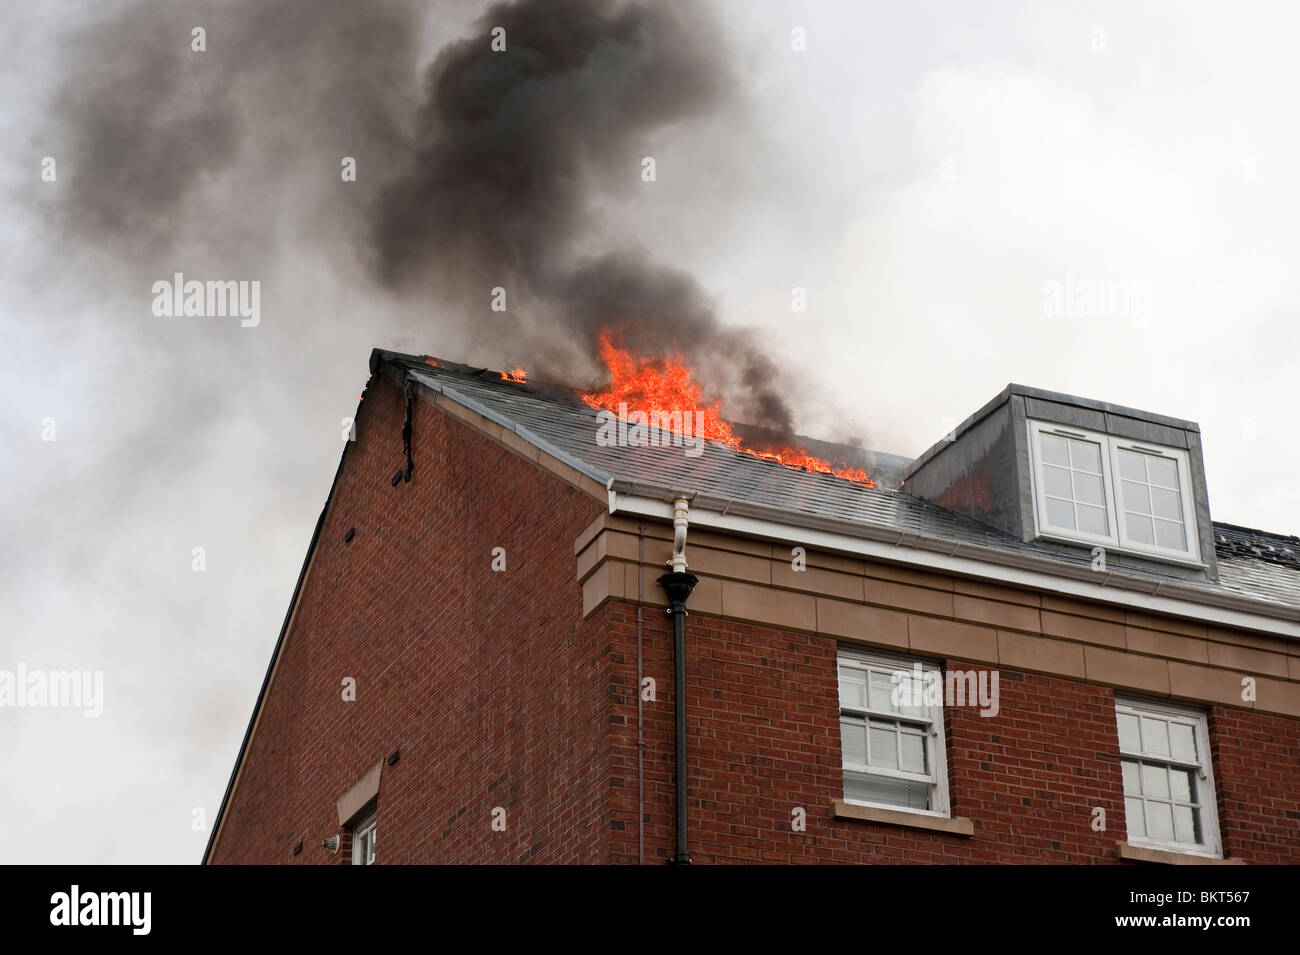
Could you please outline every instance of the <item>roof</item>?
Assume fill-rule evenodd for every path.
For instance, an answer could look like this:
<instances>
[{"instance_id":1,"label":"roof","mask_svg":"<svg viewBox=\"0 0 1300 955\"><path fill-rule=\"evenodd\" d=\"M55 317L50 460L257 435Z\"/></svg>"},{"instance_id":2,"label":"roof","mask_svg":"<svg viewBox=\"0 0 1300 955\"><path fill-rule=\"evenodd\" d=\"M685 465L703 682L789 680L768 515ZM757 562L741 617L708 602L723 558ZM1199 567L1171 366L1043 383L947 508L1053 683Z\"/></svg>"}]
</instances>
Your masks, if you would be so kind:
<instances>
[{"instance_id":1,"label":"roof","mask_svg":"<svg viewBox=\"0 0 1300 955\"><path fill-rule=\"evenodd\" d=\"M880 483L868 488L830 475L794 469L712 442L696 457L687 456L681 446L603 447L596 441L601 421L574 389L550 383L505 381L500 372L376 349L371 367L386 363L507 428L606 487L633 490L671 489L794 515L985 549L989 552L1040 558L1075 572L1089 568L1092 556L1085 550L1043 541L1026 542L894 487L911 462L900 456L810 441L815 448L838 447L846 461L860 460ZM1300 539L1216 522L1214 526L1219 581L1194 579L1172 567L1167 574L1156 564L1107 557L1111 573L1140 589L1158 593L1165 584L1179 591L1238 596L1259 604L1258 609L1300 610Z\"/></svg>"}]
</instances>

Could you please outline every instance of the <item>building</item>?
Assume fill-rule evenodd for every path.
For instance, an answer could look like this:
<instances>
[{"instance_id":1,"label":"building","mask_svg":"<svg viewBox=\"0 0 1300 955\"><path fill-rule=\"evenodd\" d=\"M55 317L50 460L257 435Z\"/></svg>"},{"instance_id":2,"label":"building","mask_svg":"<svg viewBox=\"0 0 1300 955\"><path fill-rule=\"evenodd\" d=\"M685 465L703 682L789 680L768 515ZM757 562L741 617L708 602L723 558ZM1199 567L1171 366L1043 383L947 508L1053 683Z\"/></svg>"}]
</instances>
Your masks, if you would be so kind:
<instances>
[{"instance_id":1,"label":"building","mask_svg":"<svg viewBox=\"0 0 1300 955\"><path fill-rule=\"evenodd\" d=\"M370 383L319 522L204 858L209 863L1058 862L1300 863L1300 540L1211 522L1196 424L1012 385L917 460L865 455L880 487L788 468L726 447L612 446L597 433L609 423L570 392L444 362L376 350ZM685 667L675 670L675 626L681 627Z\"/></svg>"}]
</instances>

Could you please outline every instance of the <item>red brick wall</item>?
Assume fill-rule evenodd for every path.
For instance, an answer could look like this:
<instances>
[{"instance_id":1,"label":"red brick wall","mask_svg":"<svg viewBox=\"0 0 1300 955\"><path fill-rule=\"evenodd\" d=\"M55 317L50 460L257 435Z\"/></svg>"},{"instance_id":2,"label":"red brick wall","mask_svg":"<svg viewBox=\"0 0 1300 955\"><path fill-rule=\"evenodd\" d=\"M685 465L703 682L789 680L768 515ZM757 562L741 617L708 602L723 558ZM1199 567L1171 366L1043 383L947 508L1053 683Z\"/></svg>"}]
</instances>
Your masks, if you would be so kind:
<instances>
[{"instance_id":1,"label":"red brick wall","mask_svg":"<svg viewBox=\"0 0 1300 955\"><path fill-rule=\"evenodd\" d=\"M1225 853L1259 863L1292 864L1300 863L1300 721L1220 707L1212 707L1209 722L1221 832Z\"/></svg>"},{"instance_id":2,"label":"red brick wall","mask_svg":"<svg viewBox=\"0 0 1300 955\"><path fill-rule=\"evenodd\" d=\"M926 862L1117 863L1115 844L1126 832L1113 693L1109 688L1001 669L1000 711L995 718L980 718L977 707L948 707L945 720L951 814L974 820L973 838L835 818L830 803L842 795L835 640L745 625L693 614L688 617L688 702L690 813L690 851L694 862L801 862L922 863ZM1225 845L1230 855L1260 862L1300 861L1297 833L1297 744L1300 722L1215 709L1211 730L1218 743L1215 753ZM672 639L670 622L662 610L645 610L645 673L657 680L657 702L646 705L647 862L660 863L673 856L674 824ZM635 608L621 603L609 606L616 690L611 714L615 859L636 861L636 773ZM791 831L791 809L807 811L807 832ZM1104 808L1106 831L1092 831L1092 809ZM950 669L980 669L976 665L947 660Z\"/></svg>"},{"instance_id":3,"label":"red brick wall","mask_svg":"<svg viewBox=\"0 0 1300 955\"><path fill-rule=\"evenodd\" d=\"M608 853L607 658L601 614L581 623L581 593L575 578L574 538L602 511L601 505L422 401L415 402L413 479L394 488L390 479L404 464L401 433L406 403L392 383L377 378L369 389L292 630L213 857L219 863L328 863L345 861L320 848L321 840L339 831L336 802L375 762L400 749L400 762L384 769L378 808L378 862L583 862L604 860ZM506 548L506 572L491 572L491 547ZM491 831L491 812L497 805L507 809L505 832ZM357 680L357 701L341 700L341 680ZM291 849L301 838L304 850L295 858Z\"/></svg>"}]
</instances>

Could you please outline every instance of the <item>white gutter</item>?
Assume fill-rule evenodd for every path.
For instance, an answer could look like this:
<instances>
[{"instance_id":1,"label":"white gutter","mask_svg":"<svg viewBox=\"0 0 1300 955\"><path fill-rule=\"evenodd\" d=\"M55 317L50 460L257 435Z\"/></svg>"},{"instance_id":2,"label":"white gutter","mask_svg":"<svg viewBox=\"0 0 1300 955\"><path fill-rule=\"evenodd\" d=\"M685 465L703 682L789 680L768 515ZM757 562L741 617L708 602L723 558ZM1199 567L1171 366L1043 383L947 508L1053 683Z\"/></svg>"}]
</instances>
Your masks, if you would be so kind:
<instances>
[{"instance_id":1,"label":"white gutter","mask_svg":"<svg viewBox=\"0 0 1300 955\"><path fill-rule=\"evenodd\" d=\"M691 525L735 535L774 540L1088 600L1188 618L1217 625L1300 639L1300 609L1278 605L1276 617L1258 612L1260 602L1232 594L1209 593L1170 582L1150 581L1109 572L1099 584L1090 568L1057 563L1047 558L1007 552L979 545L941 540L913 533L793 514L742 502L708 499L701 495L672 492L668 498L653 496L658 490L611 480L608 484L610 514L674 521L673 498L691 499ZM1147 586L1148 590L1122 589Z\"/></svg>"}]
</instances>

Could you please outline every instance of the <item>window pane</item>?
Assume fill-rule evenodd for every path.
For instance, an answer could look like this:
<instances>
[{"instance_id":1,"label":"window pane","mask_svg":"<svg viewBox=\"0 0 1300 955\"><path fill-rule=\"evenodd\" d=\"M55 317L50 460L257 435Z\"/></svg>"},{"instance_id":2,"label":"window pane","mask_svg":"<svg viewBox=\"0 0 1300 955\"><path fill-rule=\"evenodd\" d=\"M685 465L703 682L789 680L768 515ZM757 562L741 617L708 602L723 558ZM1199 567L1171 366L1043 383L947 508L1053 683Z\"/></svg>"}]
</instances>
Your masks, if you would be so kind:
<instances>
[{"instance_id":1,"label":"window pane","mask_svg":"<svg viewBox=\"0 0 1300 955\"><path fill-rule=\"evenodd\" d=\"M1129 838L1146 836L1145 830L1142 801L1137 798L1126 798L1125 803L1127 827Z\"/></svg>"},{"instance_id":2,"label":"window pane","mask_svg":"<svg viewBox=\"0 0 1300 955\"><path fill-rule=\"evenodd\" d=\"M1119 740L1121 750L1131 752L1141 752L1141 746L1137 716L1121 713L1117 717Z\"/></svg>"},{"instance_id":3,"label":"window pane","mask_svg":"<svg viewBox=\"0 0 1300 955\"><path fill-rule=\"evenodd\" d=\"M897 709L893 703L893 690L892 673L873 669L870 673L870 709L886 712L892 712Z\"/></svg>"},{"instance_id":4,"label":"window pane","mask_svg":"<svg viewBox=\"0 0 1300 955\"><path fill-rule=\"evenodd\" d=\"M1169 797L1168 769L1162 765L1142 764L1142 783L1144 797L1166 799Z\"/></svg>"},{"instance_id":5,"label":"window pane","mask_svg":"<svg viewBox=\"0 0 1300 955\"><path fill-rule=\"evenodd\" d=\"M1146 802L1148 836L1153 839L1170 840L1174 839L1172 808L1168 803Z\"/></svg>"},{"instance_id":6,"label":"window pane","mask_svg":"<svg viewBox=\"0 0 1300 955\"><path fill-rule=\"evenodd\" d=\"M1194 730L1192 726L1171 721L1169 728L1172 746L1172 754L1175 758L1190 762L1197 761Z\"/></svg>"},{"instance_id":7,"label":"window pane","mask_svg":"<svg viewBox=\"0 0 1300 955\"><path fill-rule=\"evenodd\" d=\"M866 727L861 721L841 719L842 758L844 762L864 766L867 762L866 737Z\"/></svg>"},{"instance_id":8,"label":"window pane","mask_svg":"<svg viewBox=\"0 0 1300 955\"><path fill-rule=\"evenodd\" d=\"M1151 518L1140 516L1129 513L1126 518L1126 526L1129 536L1135 541L1146 544L1154 544L1154 536Z\"/></svg>"},{"instance_id":9,"label":"window pane","mask_svg":"<svg viewBox=\"0 0 1300 955\"><path fill-rule=\"evenodd\" d=\"M930 785L927 783L874 776L868 774L845 771L844 776L845 799L855 800L913 809L928 810Z\"/></svg>"},{"instance_id":10,"label":"window pane","mask_svg":"<svg viewBox=\"0 0 1300 955\"><path fill-rule=\"evenodd\" d=\"M1132 451L1120 450L1119 455L1121 477L1145 483L1147 479L1145 464L1146 456Z\"/></svg>"},{"instance_id":11,"label":"window pane","mask_svg":"<svg viewBox=\"0 0 1300 955\"><path fill-rule=\"evenodd\" d=\"M1095 443L1070 439L1071 465L1077 470L1082 470L1097 474L1101 473L1100 460L1100 447Z\"/></svg>"},{"instance_id":12,"label":"window pane","mask_svg":"<svg viewBox=\"0 0 1300 955\"><path fill-rule=\"evenodd\" d=\"M1122 481L1123 506L1127 510L1144 514L1151 514L1151 504L1147 485L1135 483L1131 481Z\"/></svg>"},{"instance_id":13,"label":"window pane","mask_svg":"<svg viewBox=\"0 0 1300 955\"><path fill-rule=\"evenodd\" d=\"M1190 807L1180 806L1174 806L1173 810L1175 829L1175 840L1181 843L1195 844L1199 841L1197 837L1194 811Z\"/></svg>"},{"instance_id":14,"label":"window pane","mask_svg":"<svg viewBox=\"0 0 1300 955\"><path fill-rule=\"evenodd\" d=\"M1122 764L1124 791L1125 795L1141 795L1140 780L1140 774L1138 764L1130 760L1123 760Z\"/></svg>"},{"instance_id":15,"label":"window pane","mask_svg":"<svg viewBox=\"0 0 1300 955\"><path fill-rule=\"evenodd\" d=\"M855 668L841 666L839 671L840 675L840 696L841 706L860 708L865 707L864 686L864 672Z\"/></svg>"},{"instance_id":16,"label":"window pane","mask_svg":"<svg viewBox=\"0 0 1300 955\"><path fill-rule=\"evenodd\" d=\"M1192 794L1194 789L1190 771L1170 768L1171 794L1173 799L1189 802L1194 800Z\"/></svg>"},{"instance_id":17,"label":"window pane","mask_svg":"<svg viewBox=\"0 0 1300 955\"><path fill-rule=\"evenodd\" d=\"M1073 530L1075 529L1074 510L1072 504L1054 499L1050 497L1047 501L1047 521L1050 526Z\"/></svg>"},{"instance_id":18,"label":"window pane","mask_svg":"<svg viewBox=\"0 0 1300 955\"><path fill-rule=\"evenodd\" d=\"M908 772L926 773L925 756L925 737L918 734L904 733L901 738L902 748L902 760L901 769Z\"/></svg>"},{"instance_id":19,"label":"window pane","mask_svg":"<svg viewBox=\"0 0 1300 955\"><path fill-rule=\"evenodd\" d=\"M1102 482L1100 476L1075 472L1073 476L1075 499L1080 502L1100 506L1104 506L1104 495Z\"/></svg>"},{"instance_id":20,"label":"window pane","mask_svg":"<svg viewBox=\"0 0 1300 955\"><path fill-rule=\"evenodd\" d=\"M897 734L893 727L885 728L878 722L872 721L870 732L870 765L881 768L898 769Z\"/></svg>"},{"instance_id":21,"label":"window pane","mask_svg":"<svg viewBox=\"0 0 1300 955\"><path fill-rule=\"evenodd\" d=\"M1040 434L1040 444L1045 462L1068 467L1070 462L1067 443L1067 439L1052 434Z\"/></svg>"},{"instance_id":22,"label":"window pane","mask_svg":"<svg viewBox=\"0 0 1300 955\"><path fill-rule=\"evenodd\" d=\"M1141 722L1141 733L1144 753L1165 756L1170 755L1167 731L1167 723L1163 720L1143 716Z\"/></svg>"},{"instance_id":23,"label":"window pane","mask_svg":"<svg viewBox=\"0 0 1300 955\"><path fill-rule=\"evenodd\" d=\"M1152 513L1158 517L1181 522L1182 518L1180 496L1177 491L1167 490L1157 487L1151 489Z\"/></svg>"},{"instance_id":24,"label":"window pane","mask_svg":"<svg viewBox=\"0 0 1300 955\"><path fill-rule=\"evenodd\" d=\"M1147 464L1151 484L1169 488L1179 488L1176 462L1172 459L1149 456Z\"/></svg>"},{"instance_id":25,"label":"window pane","mask_svg":"<svg viewBox=\"0 0 1300 955\"><path fill-rule=\"evenodd\" d=\"M1159 520L1155 520L1156 542L1159 546L1179 550L1186 550L1186 542L1182 524Z\"/></svg>"},{"instance_id":26,"label":"window pane","mask_svg":"<svg viewBox=\"0 0 1300 955\"><path fill-rule=\"evenodd\" d=\"M1048 465L1043 467L1045 493L1050 496L1066 499L1072 498L1072 489L1069 470Z\"/></svg>"},{"instance_id":27,"label":"window pane","mask_svg":"<svg viewBox=\"0 0 1300 955\"><path fill-rule=\"evenodd\" d=\"M1081 503L1077 506L1078 518L1078 530L1100 535L1107 535L1107 527L1104 508L1092 507Z\"/></svg>"}]
</instances>

